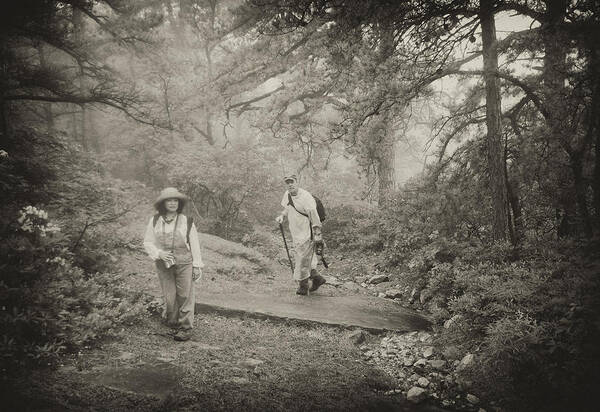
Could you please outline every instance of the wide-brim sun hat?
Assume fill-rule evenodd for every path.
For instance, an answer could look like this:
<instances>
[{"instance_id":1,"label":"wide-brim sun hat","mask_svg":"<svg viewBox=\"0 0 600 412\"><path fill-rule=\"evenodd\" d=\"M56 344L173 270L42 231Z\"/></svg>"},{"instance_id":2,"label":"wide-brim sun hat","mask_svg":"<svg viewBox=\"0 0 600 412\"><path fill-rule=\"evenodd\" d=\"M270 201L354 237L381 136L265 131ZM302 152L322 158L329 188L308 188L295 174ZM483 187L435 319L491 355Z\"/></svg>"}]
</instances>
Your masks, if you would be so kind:
<instances>
[{"instance_id":1,"label":"wide-brim sun hat","mask_svg":"<svg viewBox=\"0 0 600 412\"><path fill-rule=\"evenodd\" d=\"M188 197L180 192L174 187L167 187L161 191L157 199L155 200L154 205L155 209L158 209L159 205L165 200L173 198L178 199L183 206L187 201Z\"/></svg>"}]
</instances>

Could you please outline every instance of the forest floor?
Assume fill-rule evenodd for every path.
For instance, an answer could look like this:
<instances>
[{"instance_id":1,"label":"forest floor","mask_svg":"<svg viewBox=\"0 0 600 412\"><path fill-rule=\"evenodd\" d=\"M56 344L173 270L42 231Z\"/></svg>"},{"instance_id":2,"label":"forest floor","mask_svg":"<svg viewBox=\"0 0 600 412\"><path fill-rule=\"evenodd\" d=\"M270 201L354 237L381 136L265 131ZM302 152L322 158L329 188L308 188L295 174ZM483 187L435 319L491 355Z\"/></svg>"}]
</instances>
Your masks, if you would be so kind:
<instances>
[{"instance_id":1,"label":"forest floor","mask_svg":"<svg viewBox=\"0 0 600 412\"><path fill-rule=\"evenodd\" d=\"M358 343L347 328L290 320L258 319L240 314L234 317L207 312L197 316L192 339L187 342L175 342L161 323L158 314L149 312L138 323L122 330L119 338L106 341L65 358L59 368L36 371L15 381L13 386L3 389L10 391L2 405L9 410L51 411L60 410L111 410L146 411L223 410L262 411L269 410L434 411L440 409L427 401L417 404L407 401L396 378L366 359L363 352L365 345L379 346L382 339L389 339L394 333L379 335L364 334ZM196 284L204 293L215 294L235 291L279 295L294 294L295 286L285 262L285 251L273 249L273 255L263 246L263 253L214 236L202 234L203 256L206 265L203 278ZM142 290L153 296L159 296L156 276L146 256L139 250L121 252L119 266L131 290ZM329 273L342 281L344 273L360 270L365 261L334 259L337 263ZM359 287L334 287L326 284L318 293L327 296L348 296L371 293Z\"/></svg>"}]
</instances>

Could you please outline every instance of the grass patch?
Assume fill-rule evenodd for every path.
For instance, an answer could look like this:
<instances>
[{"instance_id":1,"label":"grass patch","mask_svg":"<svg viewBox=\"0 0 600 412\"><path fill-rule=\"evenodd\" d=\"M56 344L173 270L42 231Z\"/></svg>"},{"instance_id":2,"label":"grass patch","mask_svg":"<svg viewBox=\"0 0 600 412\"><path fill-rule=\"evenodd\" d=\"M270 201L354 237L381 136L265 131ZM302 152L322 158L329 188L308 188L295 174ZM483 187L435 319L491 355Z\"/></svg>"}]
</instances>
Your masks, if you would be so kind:
<instances>
[{"instance_id":1,"label":"grass patch","mask_svg":"<svg viewBox=\"0 0 600 412\"><path fill-rule=\"evenodd\" d=\"M123 338L65 360L64 366L56 371L40 371L36 376L24 377L10 387L10 405L19 408L21 401L34 406L28 410L52 409L71 410L98 408L105 410L242 410L246 411L283 410L294 411L311 410L411 410L404 401L384 395L383 392L394 387L394 379L362 360L358 348L343 336L348 332L342 329L320 326L307 326L247 318L230 318L214 315L203 315L197 319L193 340L185 343L177 343L160 333L166 332L156 319L148 318L124 332ZM91 377L116 368L124 370L158 362L156 358L167 359L179 369L176 388L166 399L95 385Z\"/></svg>"}]
</instances>

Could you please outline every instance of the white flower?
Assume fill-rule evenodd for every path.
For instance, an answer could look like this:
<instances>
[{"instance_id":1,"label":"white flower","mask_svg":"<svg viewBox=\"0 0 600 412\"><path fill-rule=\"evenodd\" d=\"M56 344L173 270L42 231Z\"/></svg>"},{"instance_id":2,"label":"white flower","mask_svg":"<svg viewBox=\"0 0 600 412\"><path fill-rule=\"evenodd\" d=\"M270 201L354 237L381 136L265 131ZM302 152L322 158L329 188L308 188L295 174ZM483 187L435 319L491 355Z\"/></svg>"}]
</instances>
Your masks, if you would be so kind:
<instances>
[{"instance_id":1,"label":"white flower","mask_svg":"<svg viewBox=\"0 0 600 412\"><path fill-rule=\"evenodd\" d=\"M48 212L30 205L25 207L20 211L20 215L17 221L19 223L21 231L33 233L38 230L41 236L45 237L47 233L54 233L60 231L60 228L56 225L48 221Z\"/></svg>"},{"instance_id":2,"label":"white flower","mask_svg":"<svg viewBox=\"0 0 600 412\"><path fill-rule=\"evenodd\" d=\"M7 158L9 157L8 152L7 152L4 150L0 150L0 158Z\"/></svg>"},{"instance_id":3,"label":"white flower","mask_svg":"<svg viewBox=\"0 0 600 412\"><path fill-rule=\"evenodd\" d=\"M52 263L56 264L60 266L66 266L68 263L68 261L62 257L58 256L55 257L51 259L47 259L46 262Z\"/></svg>"},{"instance_id":4,"label":"white flower","mask_svg":"<svg viewBox=\"0 0 600 412\"><path fill-rule=\"evenodd\" d=\"M53 233L56 232L60 232L60 230L61 230L59 226L53 223L48 223L47 228L46 226L46 231L49 232Z\"/></svg>"}]
</instances>

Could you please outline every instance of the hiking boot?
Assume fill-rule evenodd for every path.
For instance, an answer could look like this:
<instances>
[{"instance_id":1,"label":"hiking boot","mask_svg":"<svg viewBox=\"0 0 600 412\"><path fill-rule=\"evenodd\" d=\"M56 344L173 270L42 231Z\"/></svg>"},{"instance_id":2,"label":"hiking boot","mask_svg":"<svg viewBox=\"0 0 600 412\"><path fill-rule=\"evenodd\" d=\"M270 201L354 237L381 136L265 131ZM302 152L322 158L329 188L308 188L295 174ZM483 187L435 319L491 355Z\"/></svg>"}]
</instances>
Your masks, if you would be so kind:
<instances>
[{"instance_id":1,"label":"hiking boot","mask_svg":"<svg viewBox=\"0 0 600 412\"><path fill-rule=\"evenodd\" d=\"M174 336L174 339L177 341L187 341L191 339L191 330L189 329L181 329L183 330L179 330Z\"/></svg>"},{"instance_id":2,"label":"hiking boot","mask_svg":"<svg viewBox=\"0 0 600 412\"><path fill-rule=\"evenodd\" d=\"M297 288L296 293L296 294L301 295L307 295L308 293L308 279L305 279L299 282L298 290Z\"/></svg>"},{"instance_id":3,"label":"hiking boot","mask_svg":"<svg viewBox=\"0 0 600 412\"><path fill-rule=\"evenodd\" d=\"M326 283L326 279L322 276L317 274L318 275L313 276L312 279L312 284L309 290L310 292L314 292L315 291L321 286Z\"/></svg>"}]
</instances>

